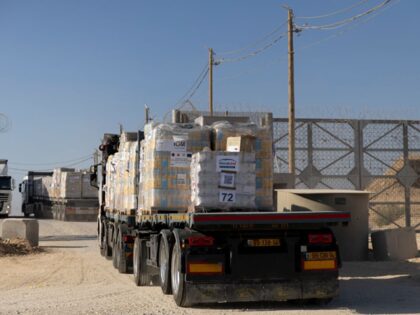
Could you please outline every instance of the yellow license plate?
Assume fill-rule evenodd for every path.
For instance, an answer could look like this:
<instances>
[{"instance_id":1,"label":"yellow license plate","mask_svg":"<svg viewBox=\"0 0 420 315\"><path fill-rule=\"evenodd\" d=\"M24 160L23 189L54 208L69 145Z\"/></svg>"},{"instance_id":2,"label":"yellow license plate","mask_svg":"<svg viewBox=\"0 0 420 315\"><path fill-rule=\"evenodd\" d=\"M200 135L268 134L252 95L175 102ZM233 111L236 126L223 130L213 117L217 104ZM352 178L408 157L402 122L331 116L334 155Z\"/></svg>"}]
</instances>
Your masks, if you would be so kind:
<instances>
[{"instance_id":1,"label":"yellow license plate","mask_svg":"<svg viewBox=\"0 0 420 315\"><path fill-rule=\"evenodd\" d=\"M280 239L251 239L253 240L248 240L248 246L255 247L271 247L280 246L281 244Z\"/></svg>"},{"instance_id":2,"label":"yellow license plate","mask_svg":"<svg viewBox=\"0 0 420 315\"><path fill-rule=\"evenodd\" d=\"M332 251L328 252L310 252L306 253L306 260L325 260L336 259L337 255L336 256L336 252Z\"/></svg>"},{"instance_id":3,"label":"yellow license plate","mask_svg":"<svg viewBox=\"0 0 420 315\"><path fill-rule=\"evenodd\" d=\"M337 267L336 260L313 260L309 261L303 261L303 269L306 270L327 270L336 269Z\"/></svg>"}]
</instances>

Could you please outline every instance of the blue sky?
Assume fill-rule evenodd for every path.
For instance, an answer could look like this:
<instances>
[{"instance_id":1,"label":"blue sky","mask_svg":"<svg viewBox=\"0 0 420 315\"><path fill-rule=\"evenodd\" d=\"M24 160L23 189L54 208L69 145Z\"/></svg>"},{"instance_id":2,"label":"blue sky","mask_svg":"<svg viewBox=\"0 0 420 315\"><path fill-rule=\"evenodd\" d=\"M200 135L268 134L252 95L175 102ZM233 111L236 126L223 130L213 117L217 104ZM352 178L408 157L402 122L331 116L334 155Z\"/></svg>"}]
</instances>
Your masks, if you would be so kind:
<instances>
[{"instance_id":1,"label":"blue sky","mask_svg":"<svg viewBox=\"0 0 420 315\"><path fill-rule=\"evenodd\" d=\"M119 122L128 130L135 130L144 124L143 107L148 104L155 119L160 120L190 87L207 61L209 47L214 48L217 58L225 51L238 49L263 37L285 21L287 12L280 6L286 3L294 9L296 17L320 15L353 5L360 0L263 0L201 1L197 0L113 1L46 1L0 1L0 112L8 116L13 126L5 133L0 133L1 149L0 158L8 158L12 168L49 168L55 164L35 165L28 164L65 161L88 155L97 147L103 132L117 132ZM323 31L304 31L295 38L296 58L296 110L299 117L420 119L420 28L418 20L420 1L408 0L394 1L390 6L368 21L354 24L342 34L334 35L341 30ZM287 41L283 38L269 50L241 62L221 64L214 69L214 96L216 109L273 111L276 116L285 116L287 112ZM298 23L327 24L356 14L378 4L382 0L370 0L348 13L315 20L297 20ZM207 109L207 80L191 99L197 108ZM23 172L13 171L19 182Z\"/></svg>"}]
</instances>

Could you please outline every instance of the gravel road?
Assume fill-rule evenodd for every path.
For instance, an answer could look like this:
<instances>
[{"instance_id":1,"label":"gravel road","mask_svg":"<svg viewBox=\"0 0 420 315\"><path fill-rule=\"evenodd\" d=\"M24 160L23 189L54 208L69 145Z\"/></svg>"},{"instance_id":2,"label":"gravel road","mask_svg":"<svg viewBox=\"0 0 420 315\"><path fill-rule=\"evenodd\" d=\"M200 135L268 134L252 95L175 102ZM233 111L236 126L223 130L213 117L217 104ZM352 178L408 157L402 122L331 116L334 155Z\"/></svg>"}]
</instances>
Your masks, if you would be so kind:
<instances>
[{"instance_id":1,"label":"gravel road","mask_svg":"<svg viewBox=\"0 0 420 315\"><path fill-rule=\"evenodd\" d=\"M40 245L47 252L21 257L0 257L2 272L0 283L0 314L178 314L233 314L245 312L249 314L342 314L359 313L380 314L384 313L403 314L411 314L420 313L420 258L402 262L364 262L346 263L341 271L340 296L326 307L301 307L283 303L222 304L210 305L184 309L176 306L171 296L162 295L160 287L135 287L130 275L120 275L112 266L111 262L104 259L99 255L95 238L95 223L78 223L43 220L40 223Z\"/></svg>"}]
</instances>

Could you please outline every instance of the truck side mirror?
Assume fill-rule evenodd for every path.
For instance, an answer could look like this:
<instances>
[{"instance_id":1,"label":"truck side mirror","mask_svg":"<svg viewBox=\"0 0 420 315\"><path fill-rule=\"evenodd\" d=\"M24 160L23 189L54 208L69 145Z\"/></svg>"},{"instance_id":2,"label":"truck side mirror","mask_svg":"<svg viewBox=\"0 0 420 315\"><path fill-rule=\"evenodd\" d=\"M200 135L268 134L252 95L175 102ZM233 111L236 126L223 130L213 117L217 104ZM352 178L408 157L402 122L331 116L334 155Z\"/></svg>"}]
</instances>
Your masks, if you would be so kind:
<instances>
[{"instance_id":1,"label":"truck side mirror","mask_svg":"<svg viewBox=\"0 0 420 315\"><path fill-rule=\"evenodd\" d=\"M22 184L19 184L18 188L20 193L22 193Z\"/></svg>"},{"instance_id":2,"label":"truck side mirror","mask_svg":"<svg viewBox=\"0 0 420 315\"><path fill-rule=\"evenodd\" d=\"M90 176L90 185L94 187L99 188L97 181L97 174L95 173L91 173Z\"/></svg>"}]
</instances>

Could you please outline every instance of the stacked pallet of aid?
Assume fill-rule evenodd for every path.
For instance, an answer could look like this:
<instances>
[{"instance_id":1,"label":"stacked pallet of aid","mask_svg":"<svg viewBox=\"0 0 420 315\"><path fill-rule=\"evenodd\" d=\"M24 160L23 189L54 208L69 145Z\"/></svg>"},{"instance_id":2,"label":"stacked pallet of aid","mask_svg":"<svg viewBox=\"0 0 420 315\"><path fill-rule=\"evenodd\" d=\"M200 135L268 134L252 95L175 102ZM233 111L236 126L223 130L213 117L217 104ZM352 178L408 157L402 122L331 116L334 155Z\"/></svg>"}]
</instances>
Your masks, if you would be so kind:
<instances>
[{"instance_id":1,"label":"stacked pallet of aid","mask_svg":"<svg viewBox=\"0 0 420 315\"><path fill-rule=\"evenodd\" d=\"M259 127L252 123L238 123L232 124L228 122L218 122L212 125L213 130L212 137L213 150L218 151L231 151L236 152L244 150L247 152L255 152L256 164L256 207L260 210L265 210L269 211L273 209L273 163L272 132L270 128L264 127ZM232 139L232 147L228 146L228 138L238 138Z\"/></svg>"},{"instance_id":2,"label":"stacked pallet of aid","mask_svg":"<svg viewBox=\"0 0 420 315\"><path fill-rule=\"evenodd\" d=\"M171 212L183 212L187 211L191 197L190 167L192 155L194 153L210 147L210 132L209 128L198 126L194 124L158 124L152 123L145 126L145 139L142 143L140 164L141 172L140 181L139 204L139 209L140 213L155 213L160 211Z\"/></svg>"},{"instance_id":3,"label":"stacked pallet of aid","mask_svg":"<svg viewBox=\"0 0 420 315\"><path fill-rule=\"evenodd\" d=\"M255 209L255 190L256 186L255 165L255 153L239 152L205 151L193 154L191 166L191 198L192 206L189 211L199 212L204 211L227 210L233 211L238 210L243 211Z\"/></svg>"},{"instance_id":4,"label":"stacked pallet of aid","mask_svg":"<svg viewBox=\"0 0 420 315\"><path fill-rule=\"evenodd\" d=\"M137 208L137 196L136 191L137 187L136 183L138 170L137 149L138 145L137 138L137 133L133 133L123 132L120 137L119 151L113 155L109 156L106 167L107 172L106 197L105 204L106 208L120 212L127 213Z\"/></svg>"}]
</instances>

